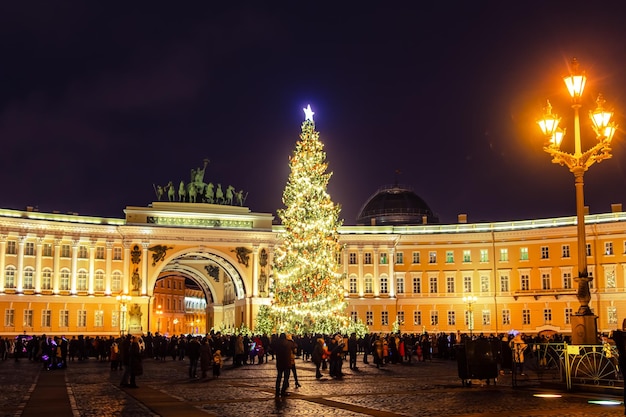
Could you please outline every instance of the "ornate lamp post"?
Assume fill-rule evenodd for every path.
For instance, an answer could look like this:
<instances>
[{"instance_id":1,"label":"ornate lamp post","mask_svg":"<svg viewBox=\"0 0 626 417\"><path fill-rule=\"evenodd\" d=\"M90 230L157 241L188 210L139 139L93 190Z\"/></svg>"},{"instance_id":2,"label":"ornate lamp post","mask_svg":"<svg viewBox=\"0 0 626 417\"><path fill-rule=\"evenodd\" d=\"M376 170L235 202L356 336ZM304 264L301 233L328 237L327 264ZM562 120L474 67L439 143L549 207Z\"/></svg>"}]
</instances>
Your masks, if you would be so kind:
<instances>
[{"instance_id":1,"label":"ornate lamp post","mask_svg":"<svg viewBox=\"0 0 626 417\"><path fill-rule=\"evenodd\" d=\"M581 99L586 83L586 76L584 71L580 71L578 61L574 58L571 64L570 74L564 77L564 81L572 98L572 108L574 112L574 154L560 150L561 142L565 135L565 129L559 128L560 118L551 112L552 108L548 100L542 119L537 121L545 138L544 151L552 156L552 162L560 165L564 165L574 174L576 195L577 234L578 254L578 276L574 278L577 283L577 296L580 306L576 314L571 317L572 331L572 343L577 344L597 344L597 318L593 313L589 305L591 298L589 287L589 283L593 278L588 276L587 263L583 181L584 174L590 166L605 159L611 158L611 144L617 125L610 120L614 113L603 108L605 101L600 94L596 100L597 108L589 113L592 127L596 135L596 144L586 151L582 151L581 140L579 110L581 106Z\"/></svg>"},{"instance_id":2,"label":"ornate lamp post","mask_svg":"<svg viewBox=\"0 0 626 417\"><path fill-rule=\"evenodd\" d=\"M158 319L157 332L160 333L161 319L161 317L163 313L162 306L159 304L157 307L156 314Z\"/></svg>"},{"instance_id":3,"label":"ornate lamp post","mask_svg":"<svg viewBox=\"0 0 626 417\"><path fill-rule=\"evenodd\" d=\"M127 305L131 302L132 298L131 296L124 294L115 297L120 305L120 335L124 335L128 331L127 316Z\"/></svg>"},{"instance_id":4,"label":"ornate lamp post","mask_svg":"<svg viewBox=\"0 0 626 417\"><path fill-rule=\"evenodd\" d=\"M467 321L468 329L470 333L470 338L473 338L474 320L473 308L473 304L477 302L477 297L475 296L466 296L462 298L465 304L466 303L467 307L466 311L467 315Z\"/></svg>"}]
</instances>

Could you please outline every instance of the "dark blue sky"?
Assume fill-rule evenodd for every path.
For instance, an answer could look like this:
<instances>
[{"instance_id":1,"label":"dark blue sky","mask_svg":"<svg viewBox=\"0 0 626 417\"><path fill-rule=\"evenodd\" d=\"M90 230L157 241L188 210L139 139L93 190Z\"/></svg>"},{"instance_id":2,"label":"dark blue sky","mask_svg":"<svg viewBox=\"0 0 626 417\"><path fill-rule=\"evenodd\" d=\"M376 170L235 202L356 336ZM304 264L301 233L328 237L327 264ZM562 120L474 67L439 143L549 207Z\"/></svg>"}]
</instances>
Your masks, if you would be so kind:
<instances>
[{"instance_id":1,"label":"dark blue sky","mask_svg":"<svg viewBox=\"0 0 626 417\"><path fill-rule=\"evenodd\" d=\"M398 181L413 187L444 223L454 223L459 213L468 213L468 221L493 221L575 215L574 179L567 169L551 163L534 122L548 97L573 137L573 115L561 78L574 55L589 76L582 115L593 109L596 95L602 92L621 126L626 105L625 28L621 3L569 1L565 9L556 2L470 1L426 2L241 2L237 7L225 2L39 2L6 2L0 6L0 177L3 183L0 207L19 209L32 205L43 211L77 212L84 215L122 217L125 206L145 206L155 200L152 184L177 183L209 157L205 180L245 190L251 211L273 213L282 206L281 198L288 174L288 158L296 147L305 105L311 104L333 176L328 189L334 201L342 205L345 224L353 224L361 206L381 186ZM592 167L585 176L586 203L592 213L609 212L611 203L626 203L626 138L621 128L615 137L614 158ZM583 147L591 147L591 130L583 119Z\"/></svg>"}]
</instances>

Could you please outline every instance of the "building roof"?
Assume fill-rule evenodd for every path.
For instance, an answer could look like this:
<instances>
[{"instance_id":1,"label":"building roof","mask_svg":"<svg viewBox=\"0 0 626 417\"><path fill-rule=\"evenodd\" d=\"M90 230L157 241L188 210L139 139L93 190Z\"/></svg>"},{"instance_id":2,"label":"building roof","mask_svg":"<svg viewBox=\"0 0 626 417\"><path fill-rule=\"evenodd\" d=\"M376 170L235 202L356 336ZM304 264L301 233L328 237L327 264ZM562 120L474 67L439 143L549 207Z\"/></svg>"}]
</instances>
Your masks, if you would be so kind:
<instances>
[{"instance_id":1,"label":"building roof","mask_svg":"<svg viewBox=\"0 0 626 417\"><path fill-rule=\"evenodd\" d=\"M420 197L409 187L403 185L395 184L391 186L384 186L378 189L367 201L361 209L356 221L358 225L410 225L439 223L439 219L433 212L425 201Z\"/></svg>"}]
</instances>

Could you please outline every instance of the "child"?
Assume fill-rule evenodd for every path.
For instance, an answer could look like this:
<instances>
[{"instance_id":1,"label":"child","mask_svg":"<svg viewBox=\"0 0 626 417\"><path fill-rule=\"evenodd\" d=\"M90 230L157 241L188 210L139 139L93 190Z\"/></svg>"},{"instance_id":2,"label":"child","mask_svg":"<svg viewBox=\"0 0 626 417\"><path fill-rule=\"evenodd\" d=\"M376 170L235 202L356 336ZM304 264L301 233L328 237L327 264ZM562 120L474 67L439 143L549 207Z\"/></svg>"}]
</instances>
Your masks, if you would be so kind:
<instances>
[{"instance_id":1,"label":"child","mask_svg":"<svg viewBox=\"0 0 626 417\"><path fill-rule=\"evenodd\" d=\"M217 349L213 356L213 375L215 378L219 377L221 372L222 362L221 351Z\"/></svg>"}]
</instances>

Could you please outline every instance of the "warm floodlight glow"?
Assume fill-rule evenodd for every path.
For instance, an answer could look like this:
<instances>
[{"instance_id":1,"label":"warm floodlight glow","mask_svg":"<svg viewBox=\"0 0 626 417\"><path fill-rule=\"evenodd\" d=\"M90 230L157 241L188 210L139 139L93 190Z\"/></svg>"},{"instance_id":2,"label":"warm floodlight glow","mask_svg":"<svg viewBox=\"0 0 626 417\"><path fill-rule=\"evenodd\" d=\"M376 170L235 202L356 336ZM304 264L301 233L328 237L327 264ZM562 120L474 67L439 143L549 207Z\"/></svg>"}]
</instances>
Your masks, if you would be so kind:
<instances>
[{"instance_id":1,"label":"warm floodlight glow","mask_svg":"<svg viewBox=\"0 0 626 417\"><path fill-rule=\"evenodd\" d=\"M586 76L584 71L580 71L578 62L576 58L574 58L571 65L571 70L570 75L563 78L571 97L576 101L578 101L582 95L585 87L586 81Z\"/></svg>"},{"instance_id":2,"label":"warm floodlight glow","mask_svg":"<svg viewBox=\"0 0 626 417\"><path fill-rule=\"evenodd\" d=\"M544 108L544 113L542 118L537 121L538 125L540 126L541 130L546 137L552 137L556 131L561 120L556 114L552 114L552 107L548 99L546 106Z\"/></svg>"},{"instance_id":3,"label":"warm floodlight glow","mask_svg":"<svg viewBox=\"0 0 626 417\"><path fill-rule=\"evenodd\" d=\"M305 112L305 120L313 121L313 117L314 113L311 108L310 103L307 107L302 110Z\"/></svg>"},{"instance_id":4,"label":"warm floodlight glow","mask_svg":"<svg viewBox=\"0 0 626 417\"><path fill-rule=\"evenodd\" d=\"M535 394L532 396L539 398L561 398L562 396L561 394L545 393L538 393L540 394Z\"/></svg>"}]
</instances>

